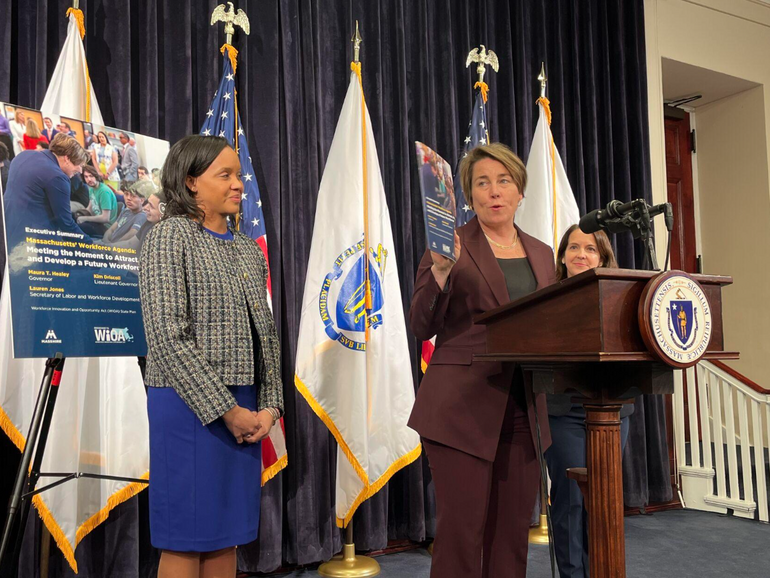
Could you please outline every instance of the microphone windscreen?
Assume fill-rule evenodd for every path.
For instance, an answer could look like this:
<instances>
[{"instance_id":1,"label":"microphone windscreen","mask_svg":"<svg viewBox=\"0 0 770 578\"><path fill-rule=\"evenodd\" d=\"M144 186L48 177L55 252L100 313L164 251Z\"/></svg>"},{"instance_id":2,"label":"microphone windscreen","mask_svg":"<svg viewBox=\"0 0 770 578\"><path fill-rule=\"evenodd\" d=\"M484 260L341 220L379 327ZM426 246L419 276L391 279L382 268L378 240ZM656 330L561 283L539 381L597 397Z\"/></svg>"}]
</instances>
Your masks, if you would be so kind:
<instances>
[{"instance_id":1,"label":"microphone windscreen","mask_svg":"<svg viewBox=\"0 0 770 578\"><path fill-rule=\"evenodd\" d=\"M588 213L581 218L579 222L579 227L582 232L588 234L594 233L602 229L602 224L599 219L599 215L600 211L596 210Z\"/></svg>"}]
</instances>

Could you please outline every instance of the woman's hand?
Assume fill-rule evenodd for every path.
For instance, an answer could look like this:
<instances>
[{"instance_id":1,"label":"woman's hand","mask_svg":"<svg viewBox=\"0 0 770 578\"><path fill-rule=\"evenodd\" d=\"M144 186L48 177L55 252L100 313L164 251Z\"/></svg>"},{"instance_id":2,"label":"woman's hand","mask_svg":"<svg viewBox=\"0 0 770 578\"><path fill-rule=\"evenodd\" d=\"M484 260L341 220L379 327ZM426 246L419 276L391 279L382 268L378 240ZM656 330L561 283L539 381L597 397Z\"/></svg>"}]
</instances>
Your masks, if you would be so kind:
<instances>
[{"instance_id":1,"label":"woman's hand","mask_svg":"<svg viewBox=\"0 0 770 578\"><path fill-rule=\"evenodd\" d=\"M257 436L261 434L260 430L262 426L260 421L256 416L255 412L237 405L225 413L222 417L228 429L236 439L237 443L241 444L244 440L248 443L253 443L262 438Z\"/></svg>"},{"instance_id":2,"label":"woman's hand","mask_svg":"<svg viewBox=\"0 0 770 578\"><path fill-rule=\"evenodd\" d=\"M265 409L258 412L252 412L260 423L260 428L256 435L249 437L245 440L250 443L255 443L268 436L274 424L272 414L267 410Z\"/></svg>"},{"instance_id":3,"label":"woman's hand","mask_svg":"<svg viewBox=\"0 0 770 578\"><path fill-rule=\"evenodd\" d=\"M461 245L459 236L455 230L454 235L454 247L455 261L435 252L431 251L431 255L433 262L431 270L438 285L443 290L445 286L452 268L456 262L460 258L461 250Z\"/></svg>"}]
</instances>

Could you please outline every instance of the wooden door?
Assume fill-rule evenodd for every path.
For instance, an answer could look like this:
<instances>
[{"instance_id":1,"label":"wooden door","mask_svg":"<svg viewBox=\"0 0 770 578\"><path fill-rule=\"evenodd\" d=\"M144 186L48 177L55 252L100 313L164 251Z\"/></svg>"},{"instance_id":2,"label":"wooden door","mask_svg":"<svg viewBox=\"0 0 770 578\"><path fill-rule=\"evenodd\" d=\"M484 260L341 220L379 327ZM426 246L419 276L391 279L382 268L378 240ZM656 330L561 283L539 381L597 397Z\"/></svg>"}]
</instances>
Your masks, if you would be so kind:
<instances>
[{"instance_id":1,"label":"wooden door","mask_svg":"<svg viewBox=\"0 0 770 578\"><path fill-rule=\"evenodd\" d=\"M665 142L668 200L673 205L674 221L674 229L672 233L671 254L671 268L685 271L689 273L697 273L697 262L692 164L692 141L689 116L686 112L683 119L665 118Z\"/></svg>"}]
</instances>

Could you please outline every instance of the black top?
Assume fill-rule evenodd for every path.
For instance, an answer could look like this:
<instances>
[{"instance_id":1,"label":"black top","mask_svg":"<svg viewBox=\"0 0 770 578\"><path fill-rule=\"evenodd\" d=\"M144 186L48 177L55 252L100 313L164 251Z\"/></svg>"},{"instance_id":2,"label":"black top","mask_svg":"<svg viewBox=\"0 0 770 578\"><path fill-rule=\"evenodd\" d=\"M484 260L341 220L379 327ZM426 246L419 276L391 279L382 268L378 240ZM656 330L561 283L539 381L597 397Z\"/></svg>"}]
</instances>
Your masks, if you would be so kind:
<instances>
[{"instance_id":1,"label":"black top","mask_svg":"<svg viewBox=\"0 0 770 578\"><path fill-rule=\"evenodd\" d=\"M507 287L510 300L514 301L527 295L533 292L537 289L537 282L527 258L518 258L504 259L498 258L497 261L500 266L505 277Z\"/></svg>"},{"instance_id":2,"label":"black top","mask_svg":"<svg viewBox=\"0 0 770 578\"><path fill-rule=\"evenodd\" d=\"M510 300L514 301L537 290L537 282L528 260L524 258L498 259L497 261L504 275ZM515 402L522 410L526 412L526 401L523 376L519 367L514 373L511 391L511 401ZM502 436L513 435L512 413L507 410L503 425Z\"/></svg>"}]
</instances>

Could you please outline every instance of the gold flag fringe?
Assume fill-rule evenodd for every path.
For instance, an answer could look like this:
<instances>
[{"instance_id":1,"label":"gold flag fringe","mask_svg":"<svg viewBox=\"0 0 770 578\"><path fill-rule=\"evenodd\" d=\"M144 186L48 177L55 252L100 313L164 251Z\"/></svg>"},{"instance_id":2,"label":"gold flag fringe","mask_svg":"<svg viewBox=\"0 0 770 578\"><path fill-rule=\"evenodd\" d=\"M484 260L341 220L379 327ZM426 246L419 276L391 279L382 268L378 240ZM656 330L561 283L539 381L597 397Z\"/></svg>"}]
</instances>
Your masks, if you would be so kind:
<instances>
[{"instance_id":1,"label":"gold flag fringe","mask_svg":"<svg viewBox=\"0 0 770 578\"><path fill-rule=\"evenodd\" d=\"M146 488L146 485L135 481L109 497L105 507L85 521L76 531L75 546L71 544L40 494L33 496L32 501L40 517L73 571L78 572L74 551L85 536L97 526L107 519L111 510ZM23 452L27 440L16 427L4 410L0 406L0 427L18 449ZM140 477L149 480L149 471Z\"/></svg>"},{"instance_id":2,"label":"gold flag fringe","mask_svg":"<svg viewBox=\"0 0 770 578\"><path fill-rule=\"evenodd\" d=\"M283 469L288 465L288 454L284 455L269 467L262 472L261 479L261 486L263 486L274 477Z\"/></svg>"}]
</instances>

